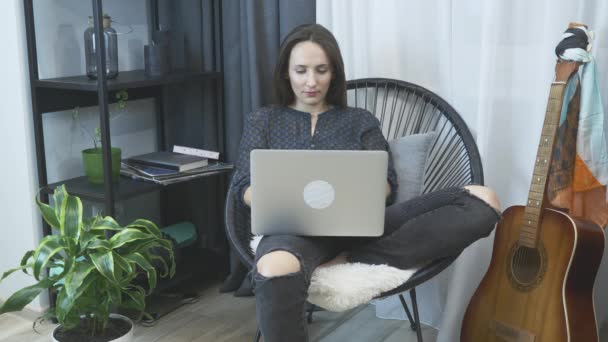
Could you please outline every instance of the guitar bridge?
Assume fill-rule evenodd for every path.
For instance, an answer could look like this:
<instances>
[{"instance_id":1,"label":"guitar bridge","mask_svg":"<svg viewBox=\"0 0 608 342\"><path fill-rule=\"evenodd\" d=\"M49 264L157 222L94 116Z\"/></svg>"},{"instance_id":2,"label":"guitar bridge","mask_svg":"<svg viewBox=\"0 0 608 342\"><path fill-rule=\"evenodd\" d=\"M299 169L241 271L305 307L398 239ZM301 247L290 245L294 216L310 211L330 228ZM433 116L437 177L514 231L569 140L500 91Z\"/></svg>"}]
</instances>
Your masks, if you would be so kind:
<instances>
[{"instance_id":1,"label":"guitar bridge","mask_svg":"<svg viewBox=\"0 0 608 342\"><path fill-rule=\"evenodd\" d=\"M536 337L530 332L504 323L497 320L492 320L489 328L493 333L497 337L501 339L506 342L534 342Z\"/></svg>"}]
</instances>

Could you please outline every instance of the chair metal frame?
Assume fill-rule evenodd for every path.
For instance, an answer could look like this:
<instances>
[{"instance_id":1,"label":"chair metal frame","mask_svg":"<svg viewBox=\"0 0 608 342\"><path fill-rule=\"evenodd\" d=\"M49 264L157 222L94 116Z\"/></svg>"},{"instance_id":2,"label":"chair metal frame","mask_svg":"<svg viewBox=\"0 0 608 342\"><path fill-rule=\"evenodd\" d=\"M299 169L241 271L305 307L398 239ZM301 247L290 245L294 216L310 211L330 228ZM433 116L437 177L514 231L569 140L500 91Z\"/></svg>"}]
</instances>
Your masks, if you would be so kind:
<instances>
[{"instance_id":1,"label":"chair metal frame","mask_svg":"<svg viewBox=\"0 0 608 342\"><path fill-rule=\"evenodd\" d=\"M347 81L347 96L349 106L367 109L378 118L384 135L389 140L408 135L435 131L438 135L429 153L424 179L423 194L446 187L473 184L483 185L484 180L481 159L473 137L464 121L455 109L441 97L426 88L405 81L383 78L367 78ZM423 342L416 293L416 287L432 278L452 264L458 255L433 260L421 268L408 280L397 288L381 294L375 299L380 299L397 294L410 322L410 327L416 331L418 342ZM235 209L233 191L229 188L225 207L226 231L229 242L248 269L253 267L253 255L249 249L251 233L238 229ZM411 312L401 293L409 291L412 304ZM308 319L311 323L315 306L311 305L308 310ZM254 341L260 341L261 334L258 328Z\"/></svg>"}]
</instances>

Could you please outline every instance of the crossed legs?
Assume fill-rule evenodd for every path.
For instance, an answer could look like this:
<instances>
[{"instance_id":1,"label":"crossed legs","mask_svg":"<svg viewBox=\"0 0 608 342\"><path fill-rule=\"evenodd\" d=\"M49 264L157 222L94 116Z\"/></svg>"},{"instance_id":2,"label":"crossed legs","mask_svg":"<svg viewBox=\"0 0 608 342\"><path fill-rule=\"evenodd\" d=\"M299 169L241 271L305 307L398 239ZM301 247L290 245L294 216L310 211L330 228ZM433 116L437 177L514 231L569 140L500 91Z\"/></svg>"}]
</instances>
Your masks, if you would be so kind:
<instances>
[{"instance_id":1,"label":"crossed legs","mask_svg":"<svg viewBox=\"0 0 608 342\"><path fill-rule=\"evenodd\" d=\"M296 273L300 271L300 261L291 253L286 251L278 250L262 256L257 263L257 272L267 278L285 275L292 273ZM488 187L476 185L463 186L473 195L482 200L496 210L500 212L500 203L494 191ZM318 266L325 267L337 264L346 263L348 260L346 253L342 252L333 259Z\"/></svg>"},{"instance_id":2,"label":"crossed legs","mask_svg":"<svg viewBox=\"0 0 608 342\"><path fill-rule=\"evenodd\" d=\"M282 235L266 236L261 241L256 254L256 265L253 278L256 297L256 316L265 341L308 341L305 311L307 292L311 275L315 268L351 261L373 264L385 264L404 269L435 258L455 254L476 240L489 234L500 217L499 204L494 192L486 187L473 185L462 188L451 188L424 195L409 201L395 204L388 208L385 220L385 233L382 237L363 239L344 254L337 239L317 237L305 237Z\"/></svg>"},{"instance_id":3,"label":"crossed legs","mask_svg":"<svg viewBox=\"0 0 608 342\"><path fill-rule=\"evenodd\" d=\"M493 190L487 187L479 185L468 185L463 187L468 193L481 200L493 209L498 215L500 212L500 203L496 194ZM384 236L391 235L395 232L393 231L400 229L405 222L408 221L408 218L398 217L394 218L395 215L391 215L391 211L407 211L408 209L399 204L395 204L396 208L391 208L391 210L387 211L387 227ZM343 264L352 261L357 261L346 252L342 252L333 259L323 264L319 265L319 267L326 267L339 264ZM378 249L383 249L387 245L393 245L396 249L400 244L402 248L408 248L415 247L415 245L407 246L399 243L403 241L398 238L389 238L387 243L381 243L384 237L379 239ZM403 230L403 240L407 239L413 232L412 230L406 232L404 227ZM383 260L373 259L378 263L385 263L392 264L390 259L382 261ZM462 248L481 237L480 236L471 241L463 241ZM422 258L411 258L411 267ZM401 263L398 263L393 266L400 266L403 268L407 266ZM434 257L440 257L440 255L436 255L432 248L431 251ZM486 226L486 230L490 226L490 232L493 225L491 224ZM423 225L419 224L417 225L422 229L426 229ZM375 247L376 243L373 242L368 244ZM455 251L453 247L448 253ZM424 214L425 209L423 209L420 215ZM460 247L457 245L455 250L459 250ZM441 210L441 204L439 204L438 210ZM424 254L420 257L425 258L426 254ZM449 213L453 213L452 209ZM404 262L406 258L402 258ZM362 262L366 260L358 260ZM390 223L388 220L392 219ZM426 218L434 220L428 217Z\"/></svg>"}]
</instances>

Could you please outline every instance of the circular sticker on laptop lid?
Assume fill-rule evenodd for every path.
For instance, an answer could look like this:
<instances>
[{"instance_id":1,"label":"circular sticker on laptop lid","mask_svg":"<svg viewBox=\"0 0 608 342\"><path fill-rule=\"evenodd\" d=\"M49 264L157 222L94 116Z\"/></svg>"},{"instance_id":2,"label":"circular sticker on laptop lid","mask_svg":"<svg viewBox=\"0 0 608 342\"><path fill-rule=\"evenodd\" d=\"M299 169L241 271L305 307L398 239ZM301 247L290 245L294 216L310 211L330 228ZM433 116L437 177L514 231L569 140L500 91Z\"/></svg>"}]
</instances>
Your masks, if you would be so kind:
<instances>
[{"instance_id":1,"label":"circular sticker on laptop lid","mask_svg":"<svg viewBox=\"0 0 608 342\"><path fill-rule=\"evenodd\" d=\"M317 209L324 209L330 206L334 202L335 196L335 191L332 185L326 181L320 180L316 180L307 184L304 188L303 193L303 197L306 204L312 208Z\"/></svg>"}]
</instances>

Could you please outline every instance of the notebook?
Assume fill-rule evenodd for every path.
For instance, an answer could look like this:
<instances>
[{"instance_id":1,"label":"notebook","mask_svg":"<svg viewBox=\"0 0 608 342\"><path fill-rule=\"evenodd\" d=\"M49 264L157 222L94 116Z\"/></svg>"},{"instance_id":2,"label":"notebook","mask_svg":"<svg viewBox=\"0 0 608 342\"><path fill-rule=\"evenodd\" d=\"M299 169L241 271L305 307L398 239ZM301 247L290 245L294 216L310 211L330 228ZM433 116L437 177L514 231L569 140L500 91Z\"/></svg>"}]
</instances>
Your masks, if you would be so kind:
<instances>
[{"instance_id":1,"label":"notebook","mask_svg":"<svg viewBox=\"0 0 608 342\"><path fill-rule=\"evenodd\" d=\"M126 159L126 163L145 165L182 172L202 167L208 164L207 158L197 156L164 151L160 151L131 157Z\"/></svg>"}]
</instances>

